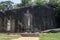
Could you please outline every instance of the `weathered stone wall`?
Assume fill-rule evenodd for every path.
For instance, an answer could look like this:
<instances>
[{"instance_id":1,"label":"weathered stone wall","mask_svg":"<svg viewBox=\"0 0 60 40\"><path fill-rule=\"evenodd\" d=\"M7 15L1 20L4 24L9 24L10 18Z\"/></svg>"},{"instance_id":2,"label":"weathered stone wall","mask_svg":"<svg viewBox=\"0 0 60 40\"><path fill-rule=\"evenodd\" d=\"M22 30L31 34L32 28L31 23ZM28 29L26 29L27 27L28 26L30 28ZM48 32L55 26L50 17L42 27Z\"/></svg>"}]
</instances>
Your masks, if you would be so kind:
<instances>
[{"instance_id":1,"label":"weathered stone wall","mask_svg":"<svg viewBox=\"0 0 60 40\"><path fill-rule=\"evenodd\" d=\"M46 30L46 29L51 29L56 27L56 23L55 23L55 11L53 7L47 6L47 5L45 6L43 5L28 6L28 7L23 7L19 9L7 10L7 11L5 11L5 17L3 17L4 18L4 27L8 27L6 26L7 23L6 20L8 20L9 19L11 21L11 30L10 30L11 32L39 32L43 30ZM6 23L6 24L5 23Z\"/></svg>"}]
</instances>

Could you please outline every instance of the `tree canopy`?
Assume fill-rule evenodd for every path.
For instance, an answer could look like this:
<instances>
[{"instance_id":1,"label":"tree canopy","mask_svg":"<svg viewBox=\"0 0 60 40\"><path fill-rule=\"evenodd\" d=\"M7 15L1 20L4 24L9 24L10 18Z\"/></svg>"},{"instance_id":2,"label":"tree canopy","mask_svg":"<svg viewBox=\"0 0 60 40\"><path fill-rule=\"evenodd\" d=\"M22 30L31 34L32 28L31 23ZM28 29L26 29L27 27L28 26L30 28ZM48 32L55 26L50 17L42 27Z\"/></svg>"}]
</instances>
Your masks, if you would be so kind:
<instances>
[{"instance_id":1,"label":"tree canopy","mask_svg":"<svg viewBox=\"0 0 60 40\"><path fill-rule=\"evenodd\" d=\"M45 5L50 4L56 7L56 11L58 15L60 12L60 0L48 0L50 1L42 0L33 0L35 1L29 0L21 0L21 3L17 4L15 4L11 1L4 1L0 2L0 10L5 10L16 9L24 6L35 5L41 5L39 4Z\"/></svg>"},{"instance_id":2,"label":"tree canopy","mask_svg":"<svg viewBox=\"0 0 60 40\"><path fill-rule=\"evenodd\" d=\"M2 1L0 4L0 10L8 10L14 8L12 7L14 3L10 1Z\"/></svg>"}]
</instances>

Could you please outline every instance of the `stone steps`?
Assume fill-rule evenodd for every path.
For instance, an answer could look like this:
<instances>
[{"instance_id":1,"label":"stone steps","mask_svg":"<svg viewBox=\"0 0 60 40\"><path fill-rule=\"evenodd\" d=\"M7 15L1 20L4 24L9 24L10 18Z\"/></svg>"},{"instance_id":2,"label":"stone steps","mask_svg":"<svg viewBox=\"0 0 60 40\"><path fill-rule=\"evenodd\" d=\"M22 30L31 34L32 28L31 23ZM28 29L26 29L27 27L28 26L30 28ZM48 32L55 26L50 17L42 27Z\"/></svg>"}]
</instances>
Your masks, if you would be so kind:
<instances>
[{"instance_id":1,"label":"stone steps","mask_svg":"<svg viewBox=\"0 0 60 40\"><path fill-rule=\"evenodd\" d=\"M21 33L21 36L26 37L38 37L39 35L39 33Z\"/></svg>"}]
</instances>

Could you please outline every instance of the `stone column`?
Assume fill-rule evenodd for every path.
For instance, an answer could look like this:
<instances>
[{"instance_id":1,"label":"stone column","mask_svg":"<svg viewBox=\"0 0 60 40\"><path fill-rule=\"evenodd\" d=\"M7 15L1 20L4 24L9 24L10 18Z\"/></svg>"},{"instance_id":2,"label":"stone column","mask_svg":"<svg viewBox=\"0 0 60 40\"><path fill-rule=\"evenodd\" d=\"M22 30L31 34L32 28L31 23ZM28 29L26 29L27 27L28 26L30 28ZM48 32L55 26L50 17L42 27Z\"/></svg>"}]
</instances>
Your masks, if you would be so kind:
<instances>
[{"instance_id":1,"label":"stone column","mask_svg":"<svg viewBox=\"0 0 60 40\"><path fill-rule=\"evenodd\" d=\"M2 20L0 16L0 33L2 30Z\"/></svg>"},{"instance_id":2,"label":"stone column","mask_svg":"<svg viewBox=\"0 0 60 40\"><path fill-rule=\"evenodd\" d=\"M0 28L1 26L1 22L2 20L0 16L0 18Z\"/></svg>"},{"instance_id":3,"label":"stone column","mask_svg":"<svg viewBox=\"0 0 60 40\"><path fill-rule=\"evenodd\" d=\"M7 19L8 18L4 17L4 30L7 31L6 28L7 30Z\"/></svg>"},{"instance_id":4,"label":"stone column","mask_svg":"<svg viewBox=\"0 0 60 40\"><path fill-rule=\"evenodd\" d=\"M9 21L8 19L7 26L7 31L10 31L11 29L10 19Z\"/></svg>"},{"instance_id":5,"label":"stone column","mask_svg":"<svg viewBox=\"0 0 60 40\"><path fill-rule=\"evenodd\" d=\"M15 32L15 20L13 19L11 19L11 32Z\"/></svg>"}]
</instances>

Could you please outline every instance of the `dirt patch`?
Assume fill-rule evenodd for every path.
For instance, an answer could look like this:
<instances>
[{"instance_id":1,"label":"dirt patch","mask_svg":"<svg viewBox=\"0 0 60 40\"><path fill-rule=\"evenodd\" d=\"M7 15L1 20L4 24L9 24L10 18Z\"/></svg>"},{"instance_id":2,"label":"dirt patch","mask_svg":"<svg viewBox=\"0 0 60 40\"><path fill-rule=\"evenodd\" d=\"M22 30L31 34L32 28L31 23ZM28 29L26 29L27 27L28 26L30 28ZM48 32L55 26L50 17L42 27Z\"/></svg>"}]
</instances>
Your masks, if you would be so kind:
<instances>
[{"instance_id":1,"label":"dirt patch","mask_svg":"<svg viewBox=\"0 0 60 40\"><path fill-rule=\"evenodd\" d=\"M16 39L11 39L14 40L39 40L39 37L23 37Z\"/></svg>"}]
</instances>

